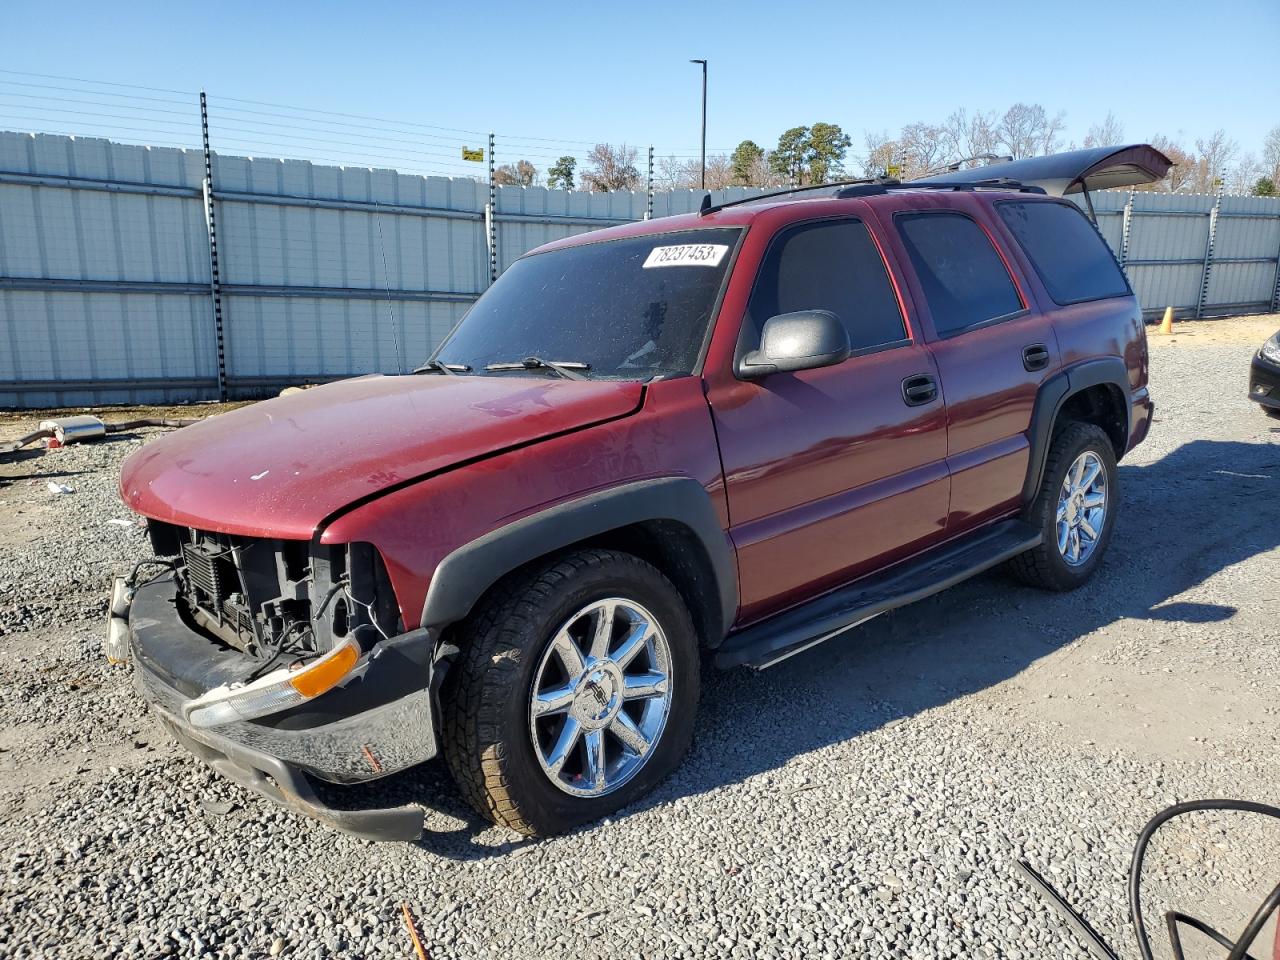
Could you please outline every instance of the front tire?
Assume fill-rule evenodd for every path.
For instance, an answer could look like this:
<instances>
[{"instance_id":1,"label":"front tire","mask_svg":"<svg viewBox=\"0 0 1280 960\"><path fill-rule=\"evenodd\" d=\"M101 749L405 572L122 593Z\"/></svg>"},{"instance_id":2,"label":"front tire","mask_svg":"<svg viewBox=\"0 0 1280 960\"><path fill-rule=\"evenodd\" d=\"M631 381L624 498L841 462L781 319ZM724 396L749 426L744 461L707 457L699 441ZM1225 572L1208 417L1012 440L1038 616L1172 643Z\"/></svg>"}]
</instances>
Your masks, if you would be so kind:
<instances>
[{"instance_id":1,"label":"front tire","mask_svg":"<svg viewBox=\"0 0 1280 960\"><path fill-rule=\"evenodd\" d=\"M527 835L554 835L611 813L643 796L678 766L690 744L698 695L698 647L694 624L677 590L657 569L630 554L594 548L569 554L522 573L496 588L464 627L461 654L450 673L443 699L443 754L462 793L479 814Z\"/></svg>"},{"instance_id":2,"label":"front tire","mask_svg":"<svg viewBox=\"0 0 1280 960\"><path fill-rule=\"evenodd\" d=\"M1280 419L1280 408L1268 407L1263 406L1264 413L1270 418L1275 419Z\"/></svg>"},{"instance_id":3,"label":"front tire","mask_svg":"<svg viewBox=\"0 0 1280 960\"><path fill-rule=\"evenodd\" d=\"M1114 449L1107 434L1094 423L1071 422L1053 440L1038 495L1023 516L1040 529L1044 538L1039 546L1016 557L1008 563L1012 575L1030 585L1059 592L1076 589L1087 580L1101 562L1113 532L1119 504L1119 480Z\"/></svg>"}]
</instances>

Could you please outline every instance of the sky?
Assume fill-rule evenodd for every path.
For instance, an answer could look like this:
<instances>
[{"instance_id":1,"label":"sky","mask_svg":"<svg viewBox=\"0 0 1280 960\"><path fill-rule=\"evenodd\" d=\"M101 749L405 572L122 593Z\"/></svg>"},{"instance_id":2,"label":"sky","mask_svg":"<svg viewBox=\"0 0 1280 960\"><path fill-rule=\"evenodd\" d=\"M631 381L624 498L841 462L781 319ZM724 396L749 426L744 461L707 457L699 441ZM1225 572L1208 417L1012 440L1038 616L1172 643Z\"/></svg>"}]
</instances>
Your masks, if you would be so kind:
<instances>
[{"instance_id":1,"label":"sky","mask_svg":"<svg viewBox=\"0 0 1280 960\"><path fill-rule=\"evenodd\" d=\"M963 3L792 5L741 0L732 4L651 2L635 4L291 2L139 3L63 0L56 18L38 4L7 4L0 26L0 128L106 135L138 142L198 143L193 91L208 90L213 147L228 152L434 168L457 176L480 171L460 159L461 146L481 147L486 132L496 132L498 163L527 155L539 166L602 141L655 147L659 155L697 156L700 132L701 74L690 58L709 60L708 149L715 154L748 137L769 148L785 128L821 121L841 124L861 149L864 131L893 131L914 120L939 121L957 107L1001 111L1018 100L1066 112L1066 141L1081 142L1090 125L1113 111L1133 142L1162 134L1189 144L1221 127L1246 151L1259 154L1265 133L1280 122L1280 0L1167 1L1156 9L1087 2L1049 5L968 0Z\"/></svg>"}]
</instances>

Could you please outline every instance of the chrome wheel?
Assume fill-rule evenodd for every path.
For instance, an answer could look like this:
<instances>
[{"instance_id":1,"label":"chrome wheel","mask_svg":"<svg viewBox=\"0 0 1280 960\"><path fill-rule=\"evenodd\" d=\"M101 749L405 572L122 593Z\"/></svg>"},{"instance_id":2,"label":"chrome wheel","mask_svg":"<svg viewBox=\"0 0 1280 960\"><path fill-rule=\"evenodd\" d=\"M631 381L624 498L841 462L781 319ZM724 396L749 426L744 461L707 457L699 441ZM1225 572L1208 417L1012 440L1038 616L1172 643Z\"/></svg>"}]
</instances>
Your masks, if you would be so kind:
<instances>
[{"instance_id":1,"label":"chrome wheel","mask_svg":"<svg viewBox=\"0 0 1280 960\"><path fill-rule=\"evenodd\" d=\"M592 603L571 616L557 631L538 663L530 696L529 725L536 757L547 777L562 791L580 797L598 797L613 792L633 777L650 758L664 729L672 700L671 656L667 638L657 620L643 607L628 599L611 598Z\"/></svg>"},{"instance_id":2,"label":"chrome wheel","mask_svg":"<svg viewBox=\"0 0 1280 960\"><path fill-rule=\"evenodd\" d=\"M1068 470L1061 486L1056 513L1057 546L1061 555L1068 564L1077 566L1085 564L1096 548L1106 523L1107 502L1107 479L1104 465L1100 457L1094 452L1087 450L1077 457Z\"/></svg>"}]
</instances>

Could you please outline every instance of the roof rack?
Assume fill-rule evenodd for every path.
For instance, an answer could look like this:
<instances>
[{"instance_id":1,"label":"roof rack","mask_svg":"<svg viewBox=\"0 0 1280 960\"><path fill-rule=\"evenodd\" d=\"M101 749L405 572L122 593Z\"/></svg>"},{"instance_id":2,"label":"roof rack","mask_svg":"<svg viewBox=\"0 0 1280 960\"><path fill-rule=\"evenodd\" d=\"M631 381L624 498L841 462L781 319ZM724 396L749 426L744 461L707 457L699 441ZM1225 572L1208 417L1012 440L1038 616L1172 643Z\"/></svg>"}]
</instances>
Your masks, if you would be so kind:
<instances>
[{"instance_id":1,"label":"roof rack","mask_svg":"<svg viewBox=\"0 0 1280 960\"><path fill-rule=\"evenodd\" d=\"M857 179L853 180L834 181L830 183L791 187L776 191L724 202L717 204L712 204L710 193L704 195L698 216L704 216L728 207L758 202L791 195L797 193L818 190L830 190L842 187L849 187L876 183L878 179Z\"/></svg>"},{"instance_id":2,"label":"roof rack","mask_svg":"<svg viewBox=\"0 0 1280 960\"><path fill-rule=\"evenodd\" d=\"M903 182L893 178L882 177L871 179L852 180L790 188L712 205L710 194L705 194L698 215L704 216L728 207L760 202L804 192L819 190L833 190L832 199L844 199L885 194L892 190L921 189L959 191L972 191L982 189L992 189L1041 194L1046 194L1044 188L1008 178L991 178L962 182L937 183L916 181Z\"/></svg>"},{"instance_id":3,"label":"roof rack","mask_svg":"<svg viewBox=\"0 0 1280 960\"><path fill-rule=\"evenodd\" d=\"M886 179L848 186L837 191L834 196L839 199L884 194L891 190L912 189L937 189L957 191L971 191L981 189L992 189L1041 194L1046 194L1045 189L1037 185L1023 183L1013 179L1000 177L961 182L936 183L913 181L903 182L891 179Z\"/></svg>"}]
</instances>

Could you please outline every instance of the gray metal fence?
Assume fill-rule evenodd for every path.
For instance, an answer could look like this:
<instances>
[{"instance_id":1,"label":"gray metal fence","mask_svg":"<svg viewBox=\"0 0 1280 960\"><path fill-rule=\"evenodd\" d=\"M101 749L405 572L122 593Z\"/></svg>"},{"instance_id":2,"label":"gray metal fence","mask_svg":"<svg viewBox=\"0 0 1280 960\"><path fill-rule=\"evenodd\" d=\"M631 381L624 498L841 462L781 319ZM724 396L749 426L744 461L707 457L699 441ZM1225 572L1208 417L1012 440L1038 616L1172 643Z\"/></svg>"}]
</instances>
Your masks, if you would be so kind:
<instances>
[{"instance_id":1,"label":"gray metal fence","mask_svg":"<svg viewBox=\"0 0 1280 960\"><path fill-rule=\"evenodd\" d=\"M1092 195L1100 229L1121 262L1148 316L1161 313L1170 306L1178 317L1205 317L1276 310L1280 287L1280 198L1225 195L1212 196L1138 192L1109 192Z\"/></svg>"},{"instance_id":2,"label":"gray metal fence","mask_svg":"<svg viewBox=\"0 0 1280 960\"><path fill-rule=\"evenodd\" d=\"M0 132L0 407L179 401L256 394L282 385L409 367L427 355L492 278L522 253L549 240L643 217L650 205L656 217L697 209L702 191L590 193L511 187L492 188L479 180L402 175L392 170L325 166L302 161L211 155L211 193L201 151L126 145L104 140ZM1126 268L1145 307L1153 313L1172 305L1182 317L1275 309L1280 273L1280 199L1111 193L1095 195L1100 227ZM209 213L216 224L216 258L211 258ZM741 197L755 190L716 191L716 199Z\"/></svg>"}]
</instances>

